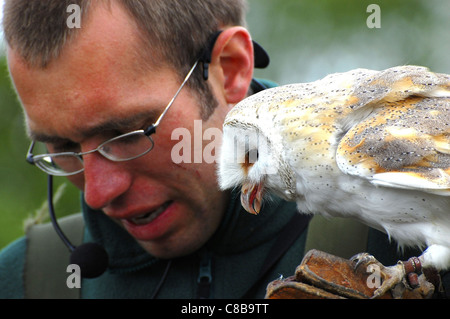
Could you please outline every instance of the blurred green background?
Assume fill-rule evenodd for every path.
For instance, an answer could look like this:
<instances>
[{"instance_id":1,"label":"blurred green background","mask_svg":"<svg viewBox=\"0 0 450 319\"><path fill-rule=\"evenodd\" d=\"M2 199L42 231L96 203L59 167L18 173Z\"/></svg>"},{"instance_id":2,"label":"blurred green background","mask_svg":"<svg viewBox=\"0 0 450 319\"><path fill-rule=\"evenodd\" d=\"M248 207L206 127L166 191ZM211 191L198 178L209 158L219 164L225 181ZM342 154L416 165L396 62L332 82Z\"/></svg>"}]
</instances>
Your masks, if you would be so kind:
<instances>
[{"instance_id":1,"label":"blurred green background","mask_svg":"<svg viewBox=\"0 0 450 319\"><path fill-rule=\"evenodd\" d=\"M248 26L255 40L265 47L271 57L271 65L265 70L256 70L255 76L271 79L281 84L314 81L330 73L341 72L356 68L384 69L392 66L409 64L424 65L437 72L450 73L450 0L388 0L382 1L366 0L249 0ZM39 210L46 199L46 175L25 162L25 156L29 143L25 131L21 109L12 89L5 62L4 51L0 48L0 245L0 249L23 234L23 222L25 218ZM79 195L73 186L68 185L61 200L56 205L58 216L79 211ZM365 21L371 13L365 12L370 3L379 4L381 11L381 28L369 29ZM58 184L64 183L64 179L58 178Z\"/></svg>"}]
</instances>

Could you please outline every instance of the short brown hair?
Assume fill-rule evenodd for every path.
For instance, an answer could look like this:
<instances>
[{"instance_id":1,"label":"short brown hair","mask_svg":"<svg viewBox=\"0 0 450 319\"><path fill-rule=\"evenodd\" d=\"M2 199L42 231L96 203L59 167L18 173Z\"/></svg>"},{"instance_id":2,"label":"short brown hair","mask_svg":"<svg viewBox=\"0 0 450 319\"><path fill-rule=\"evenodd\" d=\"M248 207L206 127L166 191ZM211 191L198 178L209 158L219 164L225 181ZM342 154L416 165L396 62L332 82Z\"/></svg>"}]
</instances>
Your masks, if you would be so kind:
<instances>
[{"instance_id":1,"label":"short brown hair","mask_svg":"<svg viewBox=\"0 0 450 319\"><path fill-rule=\"evenodd\" d=\"M109 1L117 1L133 19L141 31L141 37L143 44L142 56L145 60L150 58L150 51L154 60L164 61L175 68L180 77L184 76L201 51L206 45L210 36L219 29L221 25L245 25L245 14L246 0L104 0L105 4ZM81 20L85 19L89 13L89 7L95 1L89 0L6 0L4 6L3 28L7 44L19 53L30 66L44 68L54 59L60 55L62 49L80 29L67 27L66 20L68 16L67 7L71 4L77 4L81 9ZM202 78L201 73L197 70L189 84L206 103L211 104L211 93L208 86ZM212 109L208 110L212 106L204 106L204 117L208 117Z\"/></svg>"}]
</instances>

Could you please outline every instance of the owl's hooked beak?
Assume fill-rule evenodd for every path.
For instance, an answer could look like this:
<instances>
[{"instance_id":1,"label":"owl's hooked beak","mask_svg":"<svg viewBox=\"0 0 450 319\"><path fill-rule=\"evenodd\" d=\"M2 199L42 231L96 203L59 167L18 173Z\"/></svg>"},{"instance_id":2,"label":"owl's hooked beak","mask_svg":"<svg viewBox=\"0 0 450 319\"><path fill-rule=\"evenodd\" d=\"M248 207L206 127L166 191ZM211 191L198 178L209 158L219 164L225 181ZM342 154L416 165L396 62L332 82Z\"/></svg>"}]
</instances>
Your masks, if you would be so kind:
<instances>
[{"instance_id":1,"label":"owl's hooked beak","mask_svg":"<svg viewBox=\"0 0 450 319\"><path fill-rule=\"evenodd\" d=\"M241 191L241 203L244 209L248 212L255 215L259 214L262 204L262 196L264 185L262 181L258 184L248 182L243 184Z\"/></svg>"}]
</instances>

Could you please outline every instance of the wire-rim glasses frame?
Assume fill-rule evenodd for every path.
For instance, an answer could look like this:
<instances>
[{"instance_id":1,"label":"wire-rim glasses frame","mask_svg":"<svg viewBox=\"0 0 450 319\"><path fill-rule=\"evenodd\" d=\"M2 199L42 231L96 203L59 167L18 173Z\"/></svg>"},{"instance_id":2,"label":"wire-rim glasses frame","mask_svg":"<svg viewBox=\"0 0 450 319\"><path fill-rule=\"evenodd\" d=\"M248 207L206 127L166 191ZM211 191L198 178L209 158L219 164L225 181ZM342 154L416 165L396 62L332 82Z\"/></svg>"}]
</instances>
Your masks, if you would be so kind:
<instances>
[{"instance_id":1,"label":"wire-rim glasses frame","mask_svg":"<svg viewBox=\"0 0 450 319\"><path fill-rule=\"evenodd\" d=\"M152 150L154 146L154 142L150 135L155 133L157 128L167 112L173 104L178 95L189 79L199 62L198 59L193 65L175 94L165 108L156 121L144 130L137 130L120 135L110 139L102 143L95 149L85 152L75 153L77 152L68 152L34 155L33 150L37 141L32 141L26 156L27 162L36 166L49 175L58 176L70 176L80 173L84 170L84 166L82 156L93 153L98 151L103 156L111 161L120 162L132 160L140 157L146 154ZM121 142L134 137L145 137L149 140L143 140L148 143L144 150L133 155L121 157L108 153L108 145L114 145L114 143ZM65 157L78 160L80 168L70 172L66 172L61 168L56 168L54 159L63 158Z\"/></svg>"}]
</instances>

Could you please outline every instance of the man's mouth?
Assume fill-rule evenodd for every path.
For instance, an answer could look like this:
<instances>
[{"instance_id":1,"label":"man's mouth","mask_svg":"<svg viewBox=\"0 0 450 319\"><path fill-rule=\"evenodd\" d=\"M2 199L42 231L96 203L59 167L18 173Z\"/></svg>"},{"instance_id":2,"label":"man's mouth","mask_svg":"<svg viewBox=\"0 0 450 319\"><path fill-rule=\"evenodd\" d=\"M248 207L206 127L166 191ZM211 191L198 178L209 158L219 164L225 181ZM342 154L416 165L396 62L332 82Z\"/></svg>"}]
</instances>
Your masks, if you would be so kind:
<instances>
[{"instance_id":1,"label":"man's mouth","mask_svg":"<svg viewBox=\"0 0 450 319\"><path fill-rule=\"evenodd\" d=\"M157 217L163 213L172 202L173 201L168 201L155 210L142 214L128 219L128 221L136 225L144 225L149 223L156 219Z\"/></svg>"}]
</instances>

